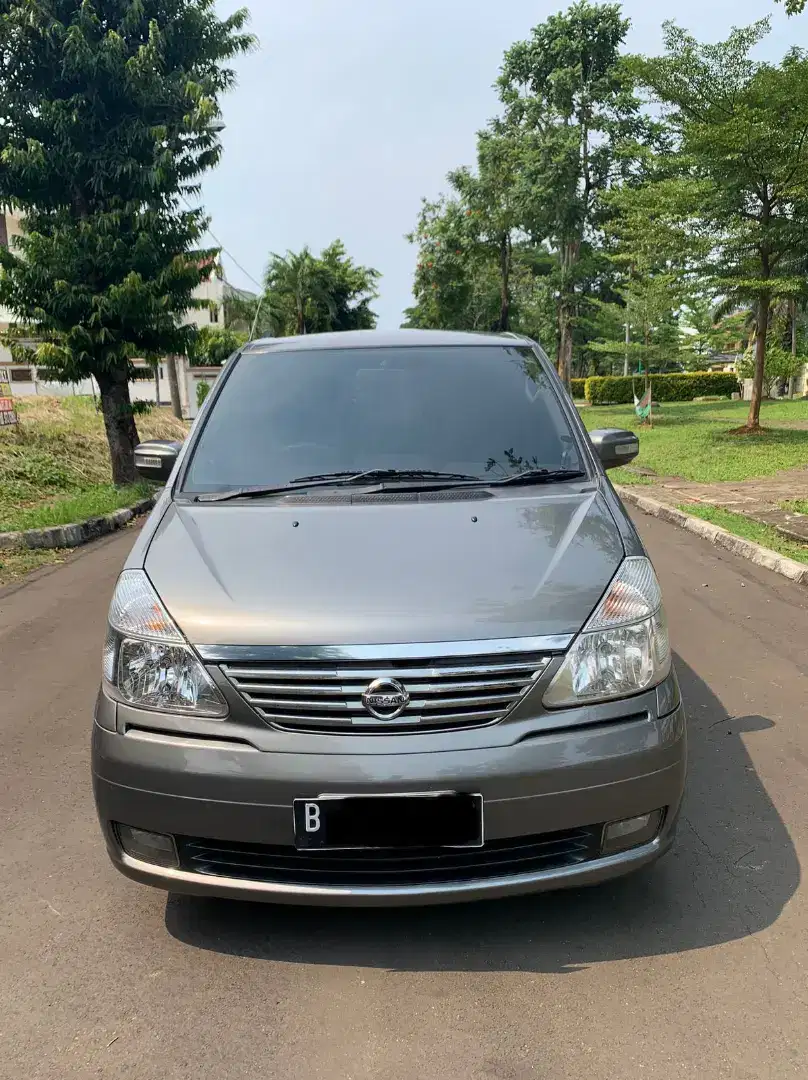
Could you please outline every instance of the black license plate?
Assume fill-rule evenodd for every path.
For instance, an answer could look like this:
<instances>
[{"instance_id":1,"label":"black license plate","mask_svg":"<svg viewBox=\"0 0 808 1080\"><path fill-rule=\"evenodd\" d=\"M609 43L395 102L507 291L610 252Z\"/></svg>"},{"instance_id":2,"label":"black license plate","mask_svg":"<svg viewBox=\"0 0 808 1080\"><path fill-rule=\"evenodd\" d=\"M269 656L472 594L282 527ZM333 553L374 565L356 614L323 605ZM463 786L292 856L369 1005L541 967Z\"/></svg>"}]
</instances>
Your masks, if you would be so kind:
<instances>
[{"instance_id":1,"label":"black license plate","mask_svg":"<svg viewBox=\"0 0 808 1080\"><path fill-rule=\"evenodd\" d=\"M479 848L483 843L483 800L482 795L438 792L383 796L327 796L294 800L295 843L298 849L342 849Z\"/></svg>"}]
</instances>

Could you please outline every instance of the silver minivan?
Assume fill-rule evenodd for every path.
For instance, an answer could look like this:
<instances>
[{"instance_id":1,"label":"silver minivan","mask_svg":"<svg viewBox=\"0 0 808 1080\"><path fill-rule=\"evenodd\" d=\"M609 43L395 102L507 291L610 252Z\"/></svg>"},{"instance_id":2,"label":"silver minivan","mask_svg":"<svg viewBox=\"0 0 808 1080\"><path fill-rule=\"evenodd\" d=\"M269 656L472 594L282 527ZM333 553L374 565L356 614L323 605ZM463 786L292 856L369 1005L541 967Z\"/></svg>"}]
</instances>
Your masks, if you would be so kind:
<instances>
[{"instance_id":1,"label":"silver minivan","mask_svg":"<svg viewBox=\"0 0 808 1080\"><path fill-rule=\"evenodd\" d=\"M686 729L657 579L646 551L603 470L636 457L637 436L622 430L587 432L539 345L513 335L399 331L319 335L252 342L226 364L185 444L146 443L136 450L138 471L166 485L118 580L112 600L92 740L93 784L102 828L114 866L136 881L182 893L308 904L414 904L475 899L596 883L649 865L672 845L685 781Z\"/></svg>"}]
</instances>

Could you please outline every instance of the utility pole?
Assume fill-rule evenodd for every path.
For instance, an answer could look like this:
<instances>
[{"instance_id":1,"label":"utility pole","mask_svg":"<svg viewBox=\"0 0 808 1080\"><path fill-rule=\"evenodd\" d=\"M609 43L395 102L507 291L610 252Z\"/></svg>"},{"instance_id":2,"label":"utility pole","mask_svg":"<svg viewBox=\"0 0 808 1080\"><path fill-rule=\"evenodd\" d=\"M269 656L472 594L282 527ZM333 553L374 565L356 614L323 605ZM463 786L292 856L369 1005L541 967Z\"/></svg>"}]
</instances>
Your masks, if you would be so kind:
<instances>
[{"instance_id":1,"label":"utility pole","mask_svg":"<svg viewBox=\"0 0 808 1080\"><path fill-rule=\"evenodd\" d=\"M173 355L166 358L166 363L168 375L170 391L172 411L177 419L182 419L182 410L177 369L176 356Z\"/></svg>"},{"instance_id":2,"label":"utility pole","mask_svg":"<svg viewBox=\"0 0 808 1080\"><path fill-rule=\"evenodd\" d=\"M630 325L628 321L625 324L625 346L623 374L626 378L629 374L629 356L630 334Z\"/></svg>"}]
</instances>

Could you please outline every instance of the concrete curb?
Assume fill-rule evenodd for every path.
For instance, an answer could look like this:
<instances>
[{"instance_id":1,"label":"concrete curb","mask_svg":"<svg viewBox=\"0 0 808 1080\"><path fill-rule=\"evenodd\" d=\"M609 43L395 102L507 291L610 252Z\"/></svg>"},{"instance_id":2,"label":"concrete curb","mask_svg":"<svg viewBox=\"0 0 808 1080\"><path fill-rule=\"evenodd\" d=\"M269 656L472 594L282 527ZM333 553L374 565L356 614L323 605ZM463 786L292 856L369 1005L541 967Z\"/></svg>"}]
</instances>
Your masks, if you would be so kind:
<instances>
[{"instance_id":1,"label":"concrete curb","mask_svg":"<svg viewBox=\"0 0 808 1080\"><path fill-rule=\"evenodd\" d=\"M121 509L105 516L95 518L79 523L15 532L0 533L0 549L17 549L21 548L38 549L76 548L122 528L136 517L149 512L154 506L160 492L129 507Z\"/></svg>"},{"instance_id":2,"label":"concrete curb","mask_svg":"<svg viewBox=\"0 0 808 1080\"><path fill-rule=\"evenodd\" d=\"M667 504L645 495L640 495L624 485L616 485L616 489L623 501L634 506L646 514L670 522L762 567L770 570L801 585L808 585L808 564L803 564L776 553L751 541L736 536L724 529L701 519L687 514Z\"/></svg>"}]
</instances>

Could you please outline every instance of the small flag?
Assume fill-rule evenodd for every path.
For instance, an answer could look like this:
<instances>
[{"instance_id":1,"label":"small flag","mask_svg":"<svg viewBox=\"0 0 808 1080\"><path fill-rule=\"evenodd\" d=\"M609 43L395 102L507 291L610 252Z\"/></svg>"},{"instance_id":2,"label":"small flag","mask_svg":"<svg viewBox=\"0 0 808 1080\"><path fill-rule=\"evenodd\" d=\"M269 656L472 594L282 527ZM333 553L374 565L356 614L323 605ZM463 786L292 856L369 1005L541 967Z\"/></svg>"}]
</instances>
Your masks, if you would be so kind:
<instances>
[{"instance_id":1,"label":"small flag","mask_svg":"<svg viewBox=\"0 0 808 1080\"><path fill-rule=\"evenodd\" d=\"M652 391L650 383L649 383L645 392L641 398L637 397L636 392L634 395L634 403L635 411L638 417L643 420L647 420L651 412L652 400Z\"/></svg>"}]
</instances>

